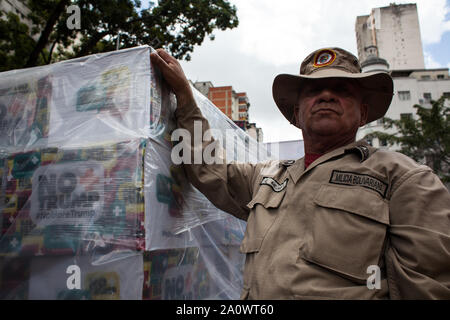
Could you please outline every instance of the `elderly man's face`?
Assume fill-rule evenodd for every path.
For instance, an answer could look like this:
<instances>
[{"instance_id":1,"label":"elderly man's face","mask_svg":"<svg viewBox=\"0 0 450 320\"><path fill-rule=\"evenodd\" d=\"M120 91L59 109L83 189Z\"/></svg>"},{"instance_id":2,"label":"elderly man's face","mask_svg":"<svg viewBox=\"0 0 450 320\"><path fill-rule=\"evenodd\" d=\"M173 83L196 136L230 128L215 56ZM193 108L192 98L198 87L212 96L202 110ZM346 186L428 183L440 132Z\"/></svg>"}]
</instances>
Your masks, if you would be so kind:
<instances>
[{"instance_id":1,"label":"elderly man's face","mask_svg":"<svg viewBox=\"0 0 450 320\"><path fill-rule=\"evenodd\" d=\"M303 88L299 96L298 104L295 110L295 115L298 126L302 129L304 137L315 137L336 136L336 139L349 138L354 138L359 127L365 124L367 117L367 105L363 104L361 93L357 84L347 79L322 79L318 81L311 82Z\"/></svg>"}]
</instances>

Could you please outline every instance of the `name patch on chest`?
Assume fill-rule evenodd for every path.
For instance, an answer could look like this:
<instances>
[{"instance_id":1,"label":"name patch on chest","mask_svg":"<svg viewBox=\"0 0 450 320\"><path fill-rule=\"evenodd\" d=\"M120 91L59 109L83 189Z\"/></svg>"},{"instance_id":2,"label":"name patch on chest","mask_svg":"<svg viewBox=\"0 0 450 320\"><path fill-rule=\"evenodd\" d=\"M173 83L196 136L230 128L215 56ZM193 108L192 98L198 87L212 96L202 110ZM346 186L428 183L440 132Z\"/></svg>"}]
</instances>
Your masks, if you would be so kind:
<instances>
[{"instance_id":1,"label":"name patch on chest","mask_svg":"<svg viewBox=\"0 0 450 320\"><path fill-rule=\"evenodd\" d=\"M387 184L380 180L376 178L369 175L343 171L333 170L331 177L329 182L333 184L345 185L352 186L361 186L373 190L377 192L384 198L386 197L386 192L388 188L388 184Z\"/></svg>"},{"instance_id":2,"label":"name patch on chest","mask_svg":"<svg viewBox=\"0 0 450 320\"><path fill-rule=\"evenodd\" d=\"M287 179L281 184L277 182L277 181L270 177L264 177L260 185L267 185L271 187L275 192L280 192L286 188L288 181L288 179Z\"/></svg>"}]
</instances>

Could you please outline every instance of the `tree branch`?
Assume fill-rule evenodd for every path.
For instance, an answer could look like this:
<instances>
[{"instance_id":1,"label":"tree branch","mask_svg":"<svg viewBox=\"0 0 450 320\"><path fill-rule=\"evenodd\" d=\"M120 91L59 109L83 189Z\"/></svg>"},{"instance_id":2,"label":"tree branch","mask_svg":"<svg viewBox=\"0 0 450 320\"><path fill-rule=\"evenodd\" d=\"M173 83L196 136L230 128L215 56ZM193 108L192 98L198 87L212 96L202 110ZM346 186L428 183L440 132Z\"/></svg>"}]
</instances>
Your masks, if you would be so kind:
<instances>
[{"instance_id":1,"label":"tree branch","mask_svg":"<svg viewBox=\"0 0 450 320\"><path fill-rule=\"evenodd\" d=\"M56 45L56 44L59 40L59 34L56 39L53 43L48 56L47 63L48 64L50 64L52 60L52 54Z\"/></svg>"},{"instance_id":2,"label":"tree branch","mask_svg":"<svg viewBox=\"0 0 450 320\"><path fill-rule=\"evenodd\" d=\"M45 27L41 34L41 35L26 64L25 67L32 67L36 65L39 55L48 43L48 40L56 22L57 22L64 10L66 6L71 0L60 0L49 18Z\"/></svg>"}]
</instances>

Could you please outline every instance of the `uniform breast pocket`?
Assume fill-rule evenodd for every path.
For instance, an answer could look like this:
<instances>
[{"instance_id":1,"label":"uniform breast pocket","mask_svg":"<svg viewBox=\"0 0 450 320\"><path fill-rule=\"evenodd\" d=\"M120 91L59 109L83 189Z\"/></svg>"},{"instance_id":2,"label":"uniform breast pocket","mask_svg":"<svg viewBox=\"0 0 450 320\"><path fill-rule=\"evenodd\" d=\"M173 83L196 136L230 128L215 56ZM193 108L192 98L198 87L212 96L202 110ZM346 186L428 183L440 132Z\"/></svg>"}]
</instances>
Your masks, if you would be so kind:
<instances>
[{"instance_id":1,"label":"uniform breast pocket","mask_svg":"<svg viewBox=\"0 0 450 320\"><path fill-rule=\"evenodd\" d=\"M272 190L270 186L262 185L255 196L247 206L248 208L252 210L248 218L245 235L240 248L241 253L251 253L258 252L264 238L274 223L279 214L278 213L283 199L285 195L286 189L278 192Z\"/></svg>"},{"instance_id":2,"label":"uniform breast pocket","mask_svg":"<svg viewBox=\"0 0 450 320\"><path fill-rule=\"evenodd\" d=\"M314 200L314 207L312 211L312 222L309 236L300 250L300 257L309 262L338 273L342 276L361 282L365 282L368 276L367 269L370 265L378 265L382 252L389 220L389 211L387 202L377 194L361 187L355 187L322 185Z\"/></svg>"}]
</instances>

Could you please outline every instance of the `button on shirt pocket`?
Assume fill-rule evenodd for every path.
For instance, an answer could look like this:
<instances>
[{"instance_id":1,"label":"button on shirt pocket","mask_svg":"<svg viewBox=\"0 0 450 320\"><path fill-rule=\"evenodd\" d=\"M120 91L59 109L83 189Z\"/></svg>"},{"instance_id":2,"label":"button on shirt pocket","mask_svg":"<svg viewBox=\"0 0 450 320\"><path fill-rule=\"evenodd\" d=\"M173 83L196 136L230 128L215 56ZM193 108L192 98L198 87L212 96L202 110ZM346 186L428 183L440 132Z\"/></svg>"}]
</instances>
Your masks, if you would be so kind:
<instances>
[{"instance_id":1,"label":"button on shirt pocket","mask_svg":"<svg viewBox=\"0 0 450 320\"><path fill-rule=\"evenodd\" d=\"M354 187L322 185L314 199L314 206L310 236L300 250L300 256L305 260L340 274L340 275L362 283L368 278L367 269L370 265L378 265L381 256L386 235L387 226L389 222L389 211L387 202L375 192L359 187Z\"/></svg>"}]
</instances>

